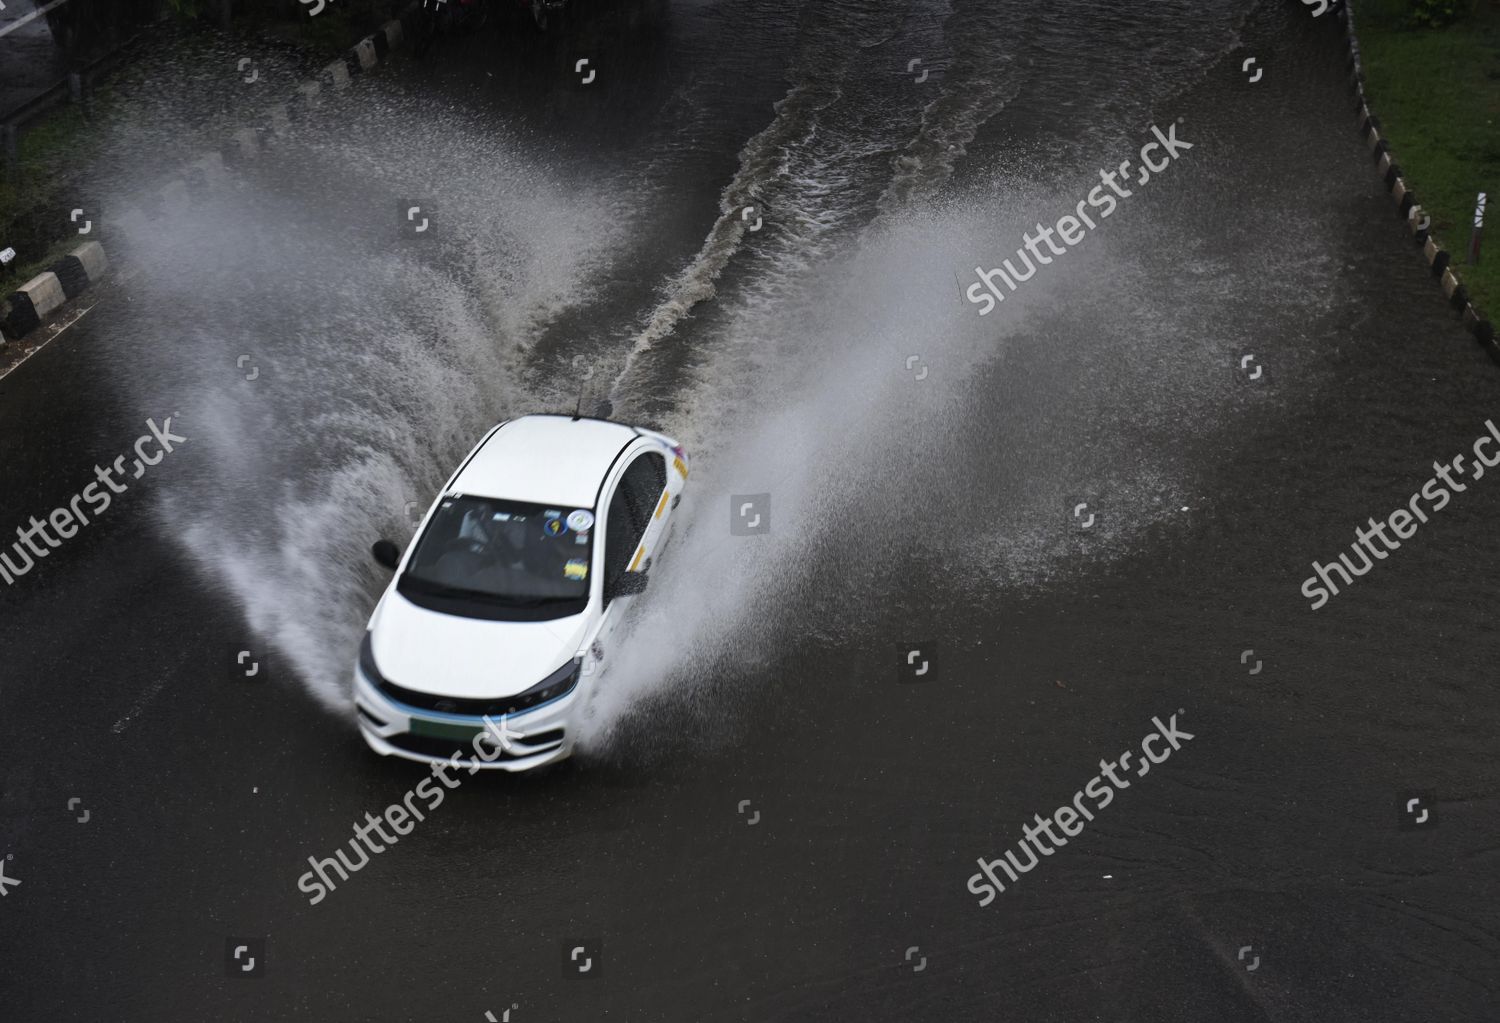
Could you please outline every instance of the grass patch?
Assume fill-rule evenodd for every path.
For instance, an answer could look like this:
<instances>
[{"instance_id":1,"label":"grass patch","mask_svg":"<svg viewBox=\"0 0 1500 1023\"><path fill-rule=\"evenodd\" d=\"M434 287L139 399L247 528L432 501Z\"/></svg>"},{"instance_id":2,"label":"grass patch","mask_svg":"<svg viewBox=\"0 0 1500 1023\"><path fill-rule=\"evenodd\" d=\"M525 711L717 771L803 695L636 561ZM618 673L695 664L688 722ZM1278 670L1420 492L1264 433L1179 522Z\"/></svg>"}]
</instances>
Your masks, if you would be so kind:
<instances>
[{"instance_id":1,"label":"grass patch","mask_svg":"<svg viewBox=\"0 0 1500 1023\"><path fill-rule=\"evenodd\" d=\"M77 169L86 165L92 157L92 130L78 107L69 105L55 109L20 135L18 165L0 170L0 248L13 247L18 253L10 275L0 279L0 292L12 291L79 243L75 235L69 241L68 196L76 191ZM92 109L96 118L107 116L106 107L95 97Z\"/></svg>"},{"instance_id":2,"label":"grass patch","mask_svg":"<svg viewBox=\"0 0 1500 1023\"><path fill-rule=\"evenodd\" d=\"M1482 190L1491 197L1488 220L1500 225L1500 49L1500 9L1488 3L1475 6L1455 23L1443 28L1411 28L1409 2L1378 0L1354 6L1369 105L1378 117L1408 183L1431 218L1433 230L1450 253L1476 307L1490 316L1500 311L1500 229L1491 225L1480 265L1467 263L1475 199Z\"/></svg>"}]
</instances>

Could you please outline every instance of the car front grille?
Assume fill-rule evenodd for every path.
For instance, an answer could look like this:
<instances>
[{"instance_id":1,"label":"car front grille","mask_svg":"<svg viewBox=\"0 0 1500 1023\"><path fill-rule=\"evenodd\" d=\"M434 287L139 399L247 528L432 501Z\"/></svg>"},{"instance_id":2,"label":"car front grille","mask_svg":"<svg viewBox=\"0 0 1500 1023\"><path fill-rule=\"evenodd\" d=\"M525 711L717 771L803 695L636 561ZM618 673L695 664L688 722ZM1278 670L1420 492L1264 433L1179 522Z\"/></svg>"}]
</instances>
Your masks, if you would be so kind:
<instances>
[{"instance_id":1,"label":"car front grille","mask_svg":"<svg viewBox=\"0 0 1500 1023\"><path fill-rule=\"evenodd\" d=\"M490 750L498 755L486 760L475 757L472 744L460 743L450 739L418 735L407 732L384 737L385 741L402 750L420 755L444 759L450 759L454 753L461 753L458 764L465 766L476 760L482 764L505 760L511 760L546 752L546 747L560 743L564 734L563 729L555 729L533 736L527 736L525 740L517 740L516 745L528 747L523 751L512 753Z\"/></svg>"}]
</instances>

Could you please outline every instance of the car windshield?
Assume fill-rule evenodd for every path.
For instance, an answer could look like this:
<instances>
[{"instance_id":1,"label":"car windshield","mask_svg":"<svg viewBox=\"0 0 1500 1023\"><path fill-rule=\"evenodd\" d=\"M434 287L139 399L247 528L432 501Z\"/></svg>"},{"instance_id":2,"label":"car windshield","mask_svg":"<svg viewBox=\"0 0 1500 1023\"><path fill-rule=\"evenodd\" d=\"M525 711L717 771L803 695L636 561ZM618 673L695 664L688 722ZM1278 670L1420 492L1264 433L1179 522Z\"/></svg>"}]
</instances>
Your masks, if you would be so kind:
<instances>
[{"instance_id":1,"label":"car windshield","mask_svg":"<svg viewBox=\"0 0 1500 1023\"><path fill-rule=\"evenodd\" d=\"M588 598L594 516L591 510L450 494L442 498L409 561L402 579L402 591L442 599L512 607L535 607L577 604L569 613L582 609Z\"/></svg>"}]
</instances>

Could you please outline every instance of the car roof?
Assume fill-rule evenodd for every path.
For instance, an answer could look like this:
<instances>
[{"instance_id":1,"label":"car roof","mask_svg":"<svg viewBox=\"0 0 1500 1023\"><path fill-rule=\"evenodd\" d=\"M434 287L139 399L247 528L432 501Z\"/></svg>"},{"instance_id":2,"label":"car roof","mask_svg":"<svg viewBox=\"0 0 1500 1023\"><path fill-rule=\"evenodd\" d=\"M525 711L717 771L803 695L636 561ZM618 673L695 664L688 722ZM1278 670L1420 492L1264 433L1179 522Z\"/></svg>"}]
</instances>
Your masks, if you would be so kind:
<instances>
[{"instance_id":1,"label":"car roof","mask_svg":"<svg viewBox=\"0 0 1500 1023\"><path fill-rule=\"evenodd\" d=\"M604 478L623 449L641 436L633 427L605 420L561 415L529 415L501 424L465 463L449 488L450 492L521 501L592 509Z\"/></svg>"}]
</instances>

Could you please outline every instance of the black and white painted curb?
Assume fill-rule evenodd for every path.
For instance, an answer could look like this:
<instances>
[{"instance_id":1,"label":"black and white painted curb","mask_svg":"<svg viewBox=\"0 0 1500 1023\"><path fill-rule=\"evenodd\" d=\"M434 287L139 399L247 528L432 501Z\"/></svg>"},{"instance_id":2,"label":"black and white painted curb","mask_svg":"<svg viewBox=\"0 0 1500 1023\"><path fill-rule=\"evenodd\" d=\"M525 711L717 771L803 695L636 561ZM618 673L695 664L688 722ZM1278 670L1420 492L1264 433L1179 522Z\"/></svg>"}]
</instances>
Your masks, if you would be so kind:
<instances>
[{"instance_id":1,"label":"black and white painted curb","mask_svg":"<svg viewBox=\"0 0 1500 1023\"><path fill-rule=\"evenodd\" d=\"M299 85L294 99L265 108L255 120L243 126L217 149L202 154L176 171L165 183L143 195L108 221L126 234L148 230L150 222L174 208L188 203L194 195L214 191L226 181L230 172L258 158L264 150L271 147L322 105L326 94L346 91L357 77L379 66L400 46L407 33L401 19L393 19L323 68L315 79Z\"/></svg>"},{"instance_id":2,"label":"black and white painted curb","mask_svg":"<svg viewBox=\"0 0 1500 1023\"><path fill-rule=\"evenodd\" d=\"M105 226L126 233L149 231L150 222L199 194L212 191L225 183L231 170L257 158L264 149L286 135L322 104L325 93L348 90L354 79L383 63L407 35L401 19L392 19L321 70L316 79L299 85L295 99L265 108L257 119L234 133L221 148L202 154L173 173L164 184L141 196L116 215L105 214ZM108 266L102 247L96 240L80 247L9 296L9 313L0 305L0 343L25 337L61 306L97 282ZM416 5L412 5L403 17L411 17Z\"/></svg>"},{"instance_id":3,"label":"black and white painted curb","mask_svg":"<svg viewBox=\"0 0 1500 1023\"><path fill-rule=\"evenodd\" d=\"M1449 303L1460 315L1463 323L1493 357L1500 361L1500 347L1496 343L1494 326L1471 304L1466 289L1451 267L1451 256L1430 230L1430 219L1416 200L1415 194L1405 181L1389 145L1381 133L1379 120L1371 112L1366 98L1364 75L1350 1L1340 7L1346 30L1350 79L1355 98L1355 109L1360 131L1372 153L1372 157L1388 191L1416 242L1422 246L1423 255L1434 277L1438 279Z\"/></svg>"},{"instance_id":4,"label":"black and white painted curb","mask_svg":"<svg viewBox=\"0 0 1500 1023\"><path fill-rule=\"evenodd\" d=\"M10 339L20 339L40 325L44 319L81 294L100 279L109 266L102 245L94 240L79 247L28 282L9 296L9 312L0 323L0 336Z\"/></svg>"}]
</instances>

